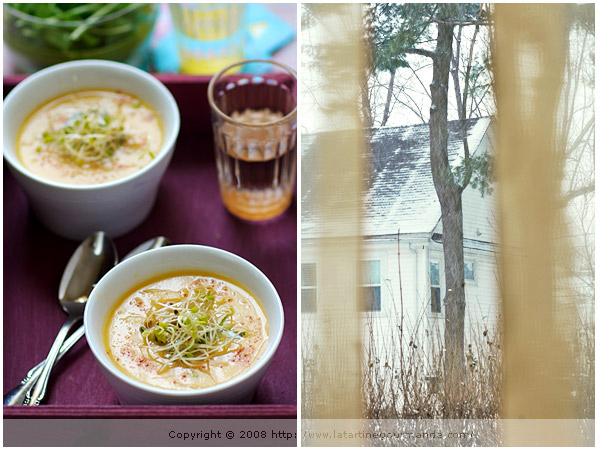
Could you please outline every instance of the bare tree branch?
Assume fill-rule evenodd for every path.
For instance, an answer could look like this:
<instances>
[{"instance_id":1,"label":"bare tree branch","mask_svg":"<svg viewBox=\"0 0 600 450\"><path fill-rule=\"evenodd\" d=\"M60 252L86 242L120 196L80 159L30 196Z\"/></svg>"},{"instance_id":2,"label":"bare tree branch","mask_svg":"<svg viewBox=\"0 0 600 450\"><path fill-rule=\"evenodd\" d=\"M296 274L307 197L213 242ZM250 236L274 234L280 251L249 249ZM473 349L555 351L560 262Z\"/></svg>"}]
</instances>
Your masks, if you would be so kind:
<instances>
[{"instance_id":1,"label":"bare tree branch","mask_svg":"<svg viewBox=\"0 0 600 450\"><path fill-rule=\"evenodd\" d=\"M404 50L403 49L403 53L421 55L421 56L425 56L429 58L434 59L436 55L435 56L435 52L423 49L417 48L413 48Z\"/></svg>"},{"instance_id":2,"label":"bare tree branch","mask_svg":"<svg viewBox=\"0 0 600 450\"><path fill-rule=\"evenodd\" d=\"M476 25L474 34L471 42L468 61L464 81L463 95L462 108L460 112L461 130L463 140L464 156L466 167L465 176L461 188L461 192L464 191L469 184L471 179L473 170L469 160L470 156L470 152L468 142L466 128L466 106L469 80L472 63L474 48L475 43L479 29L479 25Z\"/></svg>"},{"instance_id":3,"label":"bare tree branch","mask_svg":"<svg viewBox=\"0 0 600 450\"><path fill-rule=\"evenodd\" d=\"M576 198L590 193L595 192L595 183L584 186L580 188L572 190L565 194L561 200L561 207L565 207L569 202Z\"/></svg>"},{"instance_id":4,"label":"bare tree branch","mask_svg":"<svg viewBox=\"0 0 600 450\"><path fill-rule=\"evenodd\" d=\"M421 79L418 75L416 71L410 65L410 68L413 74L422 87L424 92L428 95L428 96L431 101L431 95L429 91L425 86ZM419 70L421 69L420 67Z\"/></svg>"},{"instance_id":5,"label":"bare tree branch","mask_svg":"<svg viewBox=\"0 0 600 450\"><path fill-rule=\"evenodd\" d=\"M451 68L450 72L453 80L454 89L457 105L456 105L459 118L462 118L461 113L463 109L463 100L461 97L460 91L459 72L460 54L462 35L462 26L458 26L458 31L455 37L456 47L456 54L452 54Z\"/></svg>"},{"instance_id":6,"label":"bare tree branch","mask_svg":"<svg viewBox=\"0 0 600 450\"><path fill-rule=\"evenodd\" d=\"M420 108L418 103L409 95L405 93L405 96L412 102L417 106L412 106L407 103L403 101L395 94L394 95L395 100L401 105L408 109L418 117L423 124L428 124L428 119L423 116L422 112L422 108Z\"/></svg>"},{"instance_id":7,"label":"bare tree branch","mask_svg":"<svg viewBox=\"0 0 600 450\"><path fill-rule=\"evenodd\" d=\"M453 20L437 19L433 19L434 22L456 26L466 26L473 25L478 26L482 25L486 26L493 25L493 21L484 19L462 20Z\"/></svg>"},{"instance_id":8,"label":"bare tree branch","mask_svg":"<svg viewBox=\"0 0 600 450\"><path fill-rule=\"evenodd\" d=\"M394 84L396 69L390 71L390 78L388 86L387 96L384 111L383 110L382 126L385 126L390 115L391 109L390 105L391 103Z\"/></svg>"}]
</instances>

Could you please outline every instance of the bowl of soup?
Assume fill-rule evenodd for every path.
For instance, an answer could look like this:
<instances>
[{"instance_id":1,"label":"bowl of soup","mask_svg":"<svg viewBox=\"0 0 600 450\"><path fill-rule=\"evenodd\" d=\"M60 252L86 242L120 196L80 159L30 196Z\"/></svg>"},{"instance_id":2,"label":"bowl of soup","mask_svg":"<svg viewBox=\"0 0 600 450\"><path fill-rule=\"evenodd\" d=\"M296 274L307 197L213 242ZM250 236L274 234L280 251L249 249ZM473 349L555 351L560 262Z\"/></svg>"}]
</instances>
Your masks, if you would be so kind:
<instances>
[{"instance_id":1,"label":"bowl of soup","mask_svg":"<svg viewBox=\"0 0 600 450\"><path fill-rule=\"evenodd\" d=\"M14 88L5 98L3 128L4 157L11 171L27 195L33 212L53 232L67 238L79 240L100 229L114 238L125 234L143 222L150 212L155 201L160 181L170 162L180 127L180 118L177 104L168 89L151 74L125 64L101 60L84 60L55 65L28 77Z\"/></svg>"},{"instance_id":2,"label":"bowl of soup","mask_svg":"<svg viewBox=\"0 0 600 450\"><path fill-rule=\"evenodd\" d=\"M284 323L283 308L277 292L267 277L247 260L221 249L197 245L175 245L142 253L119 264L104 276L90 294L84 317L86 339L100 369L115 391L121 404L226 404L250 402L257 386L270 364L281 340Z\"/></svg>"}]
</instances>

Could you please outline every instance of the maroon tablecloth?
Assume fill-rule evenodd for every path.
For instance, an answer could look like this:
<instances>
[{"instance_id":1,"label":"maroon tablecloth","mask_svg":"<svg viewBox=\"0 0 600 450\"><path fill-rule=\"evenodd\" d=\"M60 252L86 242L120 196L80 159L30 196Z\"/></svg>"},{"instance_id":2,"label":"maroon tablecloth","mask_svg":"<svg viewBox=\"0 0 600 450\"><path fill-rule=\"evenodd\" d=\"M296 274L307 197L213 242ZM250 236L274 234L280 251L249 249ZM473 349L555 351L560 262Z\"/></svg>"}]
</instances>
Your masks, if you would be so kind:
<instances>
[{"instance_id":1,"label":"maroon tablecloth","mask_svg":"<svg viewBox=\"0 0 600 450\"><path fill-rule=\"evenodd\" d=\"M172 161L161 183L158 198L150 217L141 226L115 241L120 255L124 255L138 244L157 235L167 236L173 243L191 243L218 247L237 254L255 264L272 281L282 300L285 314L285 328L281 344L269 369L259 385L251 406L187 406L167 407L160 413L167 416L224 417L296 417L296 254L296 202L279 218L263 224L252 224L236 219L223 208L219 197L206 92L206 78L159 76L174 94L182 114L182 128ZM3 285L4 339L3 344L4 372L3 391L7 391L19 383L28 370L44 358L59 328L66 318L57 301L58 286L65 265L79 242L66 240L51 233L32 214L25 195L4 164L4 272ZM20 407L4 407L4 417L44 416L49 417L86 416L95 417L158 415L155 406L150 413L143 407L125 407L119 405L115 393L99 371L84 338L54 368L45 405L36 408ZM5 95L13 81L5 79Z\"/></svg>"}]
</instances>

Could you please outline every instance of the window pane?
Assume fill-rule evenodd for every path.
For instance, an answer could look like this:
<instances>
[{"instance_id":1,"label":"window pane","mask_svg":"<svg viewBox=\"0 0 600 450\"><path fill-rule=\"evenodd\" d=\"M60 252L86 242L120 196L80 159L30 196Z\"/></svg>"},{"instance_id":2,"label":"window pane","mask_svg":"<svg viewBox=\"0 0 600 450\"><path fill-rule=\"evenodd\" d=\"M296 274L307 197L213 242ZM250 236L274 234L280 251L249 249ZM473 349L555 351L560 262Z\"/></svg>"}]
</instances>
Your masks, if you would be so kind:
<instances>
[{"instance_id":1,"label":"window pane","mask_svg":"<svg viewBox=\"0 0 600 450\"><path fill-rule=\"evenodd\" d=\"M361 284L366 285L377 285L381 284L380 279L380 260L372 260L370 261L361 261L360 266L360 276Z\"/></svg>"},{"instance_id":2,"label":"window pane","mask_svg":"<svg viewBox=\"0 0 600 450\"><path fill-rule=\"evenodd\" d=\"M464 262L464 275L465 279L470 280L475 280L475 263L474 261Z\"/></svg>"},{"instance_id":3,"label":"window pane","mask_svg":"<svg viewBox=\"0 0 600 450\"><path fill-rule=\"evenodd\" d=\"M373 300L371 305L371 311L381 311L381 287L377 286L379 287L373 287L372 290L372 296Z\"/></svg>"},{"instance_id":4,"label":"window pane","mask_svg":"<svg viewBox=\"0 0 600 450\"><path fill-rule=\"evenodd\" d=\"M381 311L381 286L376 286L374 287L362 287L360 291L363 302L362 311Z\"/></svg>"},{"instance_id":5,"label":"window pane","mask_svg":"<svg viewBox=\"0 0 600 450\"><path fill-rule=\"evenodd\" d=\"M433 286L439 286L440 284L439 269L439 263L435 262L430 262L430 284Z\"/></svg>"},{"instance_id":6,"label":"window pane","mask_svg":"<svg viewBox=\"0 0 600 450\"><path fill-rule=\"evenodd\" d=\"M314 287L317 285L316 274L316 263L302 263L301 266L301 286L305 286Z\"/></svg>"},{"instance_id":7,"label":"window pane","mask_svg":"<svg viewBox=\"0 0 600 450\"><path fill-rule=\"evenodd\" d=\"M380 284L380 263L379 259L374 261L369 261L369 265L370 283L373 284Z\"/></svg>"},{"instance_id":8,"label":"window pane","mask_svg":"<svg viewBox=\"0 0 600 450\"><path fill-rule=\"evenodd\" d=\"M316 312L316 289L309 289L305 288L301 290L301 312Z\"/></svg>"},{"instance_id":9,"label":"window pane","mask_svg":"<svg viewBox=\"0 0 600 450\"><path fill-rule=\"evenodd\" d=\"M441 298L440 288L438 287L431 287L431 312L434 313L441 313Z\"/></svg>"}]
</instances>

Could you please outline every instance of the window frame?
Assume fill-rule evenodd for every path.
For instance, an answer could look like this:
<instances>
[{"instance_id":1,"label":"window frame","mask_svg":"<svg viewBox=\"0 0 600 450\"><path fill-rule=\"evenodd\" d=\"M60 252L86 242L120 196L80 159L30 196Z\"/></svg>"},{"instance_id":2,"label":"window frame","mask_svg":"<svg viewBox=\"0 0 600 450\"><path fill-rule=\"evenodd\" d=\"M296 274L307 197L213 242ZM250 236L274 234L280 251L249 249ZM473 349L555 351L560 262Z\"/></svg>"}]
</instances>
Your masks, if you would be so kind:
<instances>
[{"instance_id":1,"label":"window frame","mask_svg":"<svg viewBox=\"0 0 600 450\"><path fill-rule=\"evenodd\" d=\"M472 284L477 284L477 278L478 265L476 260L471 258L465 258L464 261L464 266L465 266L469 263L473 263L473 278L467 278L466 275L466 270L464 270L465 278L464 276L465 282Z\"/></svg>"},{"instance_id":2,"label":"window frame","mask_svg":"<svg viewBox=\"0 0 600 450\"><path fill-rule=\"evenodd\" d=\"M318 266L316 262L301 262L300 283L300 289L301 293L300 302L300 308L301 314L316 314L318 307ZM314 266L314 285L304 285L304 280L302 276L302 266L306 265L310 265ZM303 295L302 294L306 291L310 291L314 292L314 307L311 309L304 309Z\"/></svg>"},{"instance_id":3,"label":"window frame","mask_svg":"<svg viewBox=\"0 0 600 450\"><path fill-rule=\"evenodd\" d=\"M427 274L429 287L428 304L428 314L436 317L442 315L443 311L442 288L442 265L440 260L436 259L431 259L428 261ZM439 293L439 311L434 311L434 305L433 300L432 289L438 289ZM438 269L438 284L432 284L431 269L432 264L437 265Z\"/></svg>"},{"instance_id":4,"label":"window frame","mask_svg":"<svg viewBox=\"0 0 600 450\"><path fill-rule=\"evenodd\" d=\"M363 288L379 288L379 298L378 309L370 309L362 308L359 310L361 313L378 314L383 313L383 294L382 259L374 257L373 258L369 257L369 258L359 260L358 275L360 282L358 285L359 290L361 299L361 302L366 301L362 296ZM370 262L377 262L379 265L379 283L362 283L362 265ZM371 281L369 275L368 281ZM361 303L362 305L367 303Z\"/></svg>"}]
</instances>

